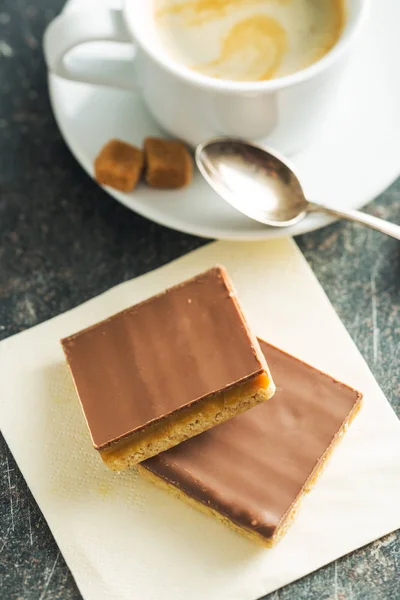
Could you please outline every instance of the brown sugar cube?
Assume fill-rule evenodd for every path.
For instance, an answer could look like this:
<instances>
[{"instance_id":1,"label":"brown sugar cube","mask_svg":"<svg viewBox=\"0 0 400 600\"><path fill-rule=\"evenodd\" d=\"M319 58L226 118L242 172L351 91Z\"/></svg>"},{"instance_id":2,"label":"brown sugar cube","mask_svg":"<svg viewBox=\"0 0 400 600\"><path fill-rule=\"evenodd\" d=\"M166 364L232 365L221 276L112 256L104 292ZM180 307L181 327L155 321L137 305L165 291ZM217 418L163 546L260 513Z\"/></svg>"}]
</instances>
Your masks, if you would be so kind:
<instances>
[{"instance_id":1,"label":"brown sugar cube","mask_svg":"<svg viewBox=\"0 0 400 600\"><path fill-rule=\"evenodd\" d=\"M143 152L138 148L120 140L114 139L105 144L96 158L94 163L95 173L95 178L98 183L109 186L122 192L129 192L133 190L139 179L143 166Z\"/></svg>"},{"instance_id":2,"label":"brown sugar cube","mask_svg":"<svg viewBox=\"0 0 400 600\"><path fill-rule=\"evenodd\" d=\"M185 145L181 142L176 140L168 140L157 138L149 137L144 140L144 147L146 171L145 177L149 186L157 188L180 188L190 183L192 176L192 160L189 152Z\"/></svg>"}]
</instances>

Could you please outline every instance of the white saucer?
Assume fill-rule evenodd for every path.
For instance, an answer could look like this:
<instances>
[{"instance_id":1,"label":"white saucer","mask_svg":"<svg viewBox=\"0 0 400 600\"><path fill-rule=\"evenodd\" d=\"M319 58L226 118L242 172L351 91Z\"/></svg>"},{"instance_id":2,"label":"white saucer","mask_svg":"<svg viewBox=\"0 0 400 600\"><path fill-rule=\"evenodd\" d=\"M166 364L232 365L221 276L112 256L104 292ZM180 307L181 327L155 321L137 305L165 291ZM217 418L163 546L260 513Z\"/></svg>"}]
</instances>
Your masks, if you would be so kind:
<instances>
[{"instance_id":1,"label":"white saucer","mask_svg":"<svg viewBox=\"0 0 400 600\"><path fill-rule=\"evenodd\" d=\"M359 208L381 193L400 174L400 71L397 66L400 53L400 0L383 0L374 3L368 29L350 65L335 103L317 139L313 144L291 158L311 199L339 206ZM91 175L94 157L104 143L111 138L117 137L139 145L146 135L164 135L142 104L140 96L127 92L68 82L51 75L49 79L50 97L55 116L65 141L83 168ZM288 229L271 229L247 219L223 202L208 186L197 172L193 182L187 189L179 191L155 191L140 185L132 194L124 194L105 187L108 193L132 210L156 222L181 231L205 237L236 240L258 240L307 232L328 224L332 220L324 216L310 215L302 222Z\"/></svg>"}]
</instances>

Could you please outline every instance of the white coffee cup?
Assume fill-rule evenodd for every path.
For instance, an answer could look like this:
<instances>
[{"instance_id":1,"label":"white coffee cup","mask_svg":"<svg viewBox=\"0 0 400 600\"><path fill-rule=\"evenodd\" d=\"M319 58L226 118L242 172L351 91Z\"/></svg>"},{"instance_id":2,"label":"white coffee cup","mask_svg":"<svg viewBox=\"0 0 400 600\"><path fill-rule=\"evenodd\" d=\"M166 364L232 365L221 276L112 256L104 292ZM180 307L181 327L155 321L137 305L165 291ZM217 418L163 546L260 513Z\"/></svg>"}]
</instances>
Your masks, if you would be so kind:
<instances>
[{"instance_id":1,"label":"white coffee cup","mask_svg":"<svg viewBox=\"0 0 400 600\"><path fill-rule=\"evenodd\" d=\"M165 51L156 30L151 2L147 0L125 0L123 10L114 10L87 3L64 12L50 23L45 33L44 42L45 57L50 72L66 79L141 91L148 107L163 129L193 146L209 138L224 135L264 141L281 152L290 154L307 144L318 129L329 105L335 99L339 82L364 23L370 0L347 0L347 18L344 30L336 45L321 60L298 72L276 79L254 82L230 81L206 76L172 60ZM110 41L134 44L136 52L133 66L121 73L105 68L103 72L75 69L65 59L68 52L82 44L94 41Z\"/></svg>"}]
</instances>

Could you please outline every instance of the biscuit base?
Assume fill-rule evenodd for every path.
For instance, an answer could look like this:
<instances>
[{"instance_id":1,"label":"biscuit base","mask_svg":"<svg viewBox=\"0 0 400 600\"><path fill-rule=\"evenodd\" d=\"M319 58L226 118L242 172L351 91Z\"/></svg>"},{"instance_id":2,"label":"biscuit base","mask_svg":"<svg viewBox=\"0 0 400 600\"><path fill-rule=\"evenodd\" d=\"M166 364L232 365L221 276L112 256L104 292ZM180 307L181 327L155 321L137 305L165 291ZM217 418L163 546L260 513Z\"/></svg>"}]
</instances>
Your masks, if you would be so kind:
<instances>
[{"instance_id":1,"label":"biscuit base","mask_svg":"<svg viewBox=\"0 0 400 600\"><path fill-rule=\"evenodd\" d=\"M255 542L269 548L274 546L285 534L294 520L299 510L302 499L312 489L329 460L334 449L342 438L348 427L360 409L362 402L362 396L360 395L357 403L346 419L323 455L305 483L302 490L287 512L276 527L272 536L266 537L257 531L240 525L210 506L202 503L179 488L172 483L155 474L143 465L138 465L137 468L139 472L144 478L170 493L170 494L203 513L214 517L235 531L245 536Z\"/></svg>"},{"instance_id":2,"label":"biscuit base","mask_svg":"<svg viewBox=\"0 0 400 600\"><path fill-rule=\"evenodd\" d=\"M270 398L275 390L275 386L266 374L262 374L244 383L239 384L228 390L217 393L196 403L195 405L171 415L137 433L131 434L129 437L99 451L102 459L107 466L116 471L120 471L154 456L243 412Z\"/></svg>"}]
</instances>

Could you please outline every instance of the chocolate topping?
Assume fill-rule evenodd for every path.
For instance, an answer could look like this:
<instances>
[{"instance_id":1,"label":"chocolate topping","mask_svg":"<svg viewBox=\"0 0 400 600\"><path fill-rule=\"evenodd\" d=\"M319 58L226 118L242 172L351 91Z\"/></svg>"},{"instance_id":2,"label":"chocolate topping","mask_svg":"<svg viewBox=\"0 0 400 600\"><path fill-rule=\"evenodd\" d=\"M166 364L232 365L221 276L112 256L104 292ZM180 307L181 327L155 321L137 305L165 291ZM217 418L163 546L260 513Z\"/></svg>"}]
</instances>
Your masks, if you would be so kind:
<instances>
[{"instance_id":1,"label":"chocolate topping","mask_svg":"<svg viewBox=\"0 0 400 600\"><path fill-rule=\"evenodd\" d=\"M225 270L221 267L216 267L204 273L63 340L62 343L91 433L95 447L101 449L112 443L210 395L261 374L267 367L257 342L250 334Z\"/></svg>"},{"instance_id":2,"label":"chocolate topping","mask_svg":"<svg viewBox=\"0 0 400 600\"><path fill-rule=\"evenodd\" d=\"M200 502L216 510L238 525L258 532L265 537L271 537L317 467L342 425L361 399L361 394L356 391L268 344L260 341L261 348L270 366L277 388L275 395L272 399L171 449L143 462L141 466L147 469Z\"/></svg>"}]
</instances>

